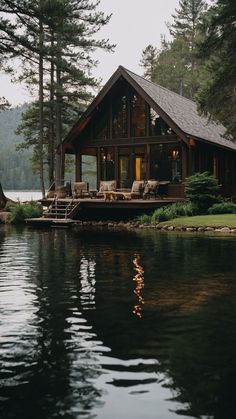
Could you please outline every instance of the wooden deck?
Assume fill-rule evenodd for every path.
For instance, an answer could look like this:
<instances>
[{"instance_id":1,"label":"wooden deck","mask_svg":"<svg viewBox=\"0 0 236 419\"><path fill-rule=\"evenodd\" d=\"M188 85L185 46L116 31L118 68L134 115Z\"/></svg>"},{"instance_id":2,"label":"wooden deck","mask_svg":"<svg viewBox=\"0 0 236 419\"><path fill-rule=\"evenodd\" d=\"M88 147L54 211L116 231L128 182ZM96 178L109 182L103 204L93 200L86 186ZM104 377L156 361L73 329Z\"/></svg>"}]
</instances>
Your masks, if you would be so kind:
<instances>
[{"instance_id":1,"label":"wooden deck","mask_svg":"<svg viewBox=\"0 0 236 419\"><path fill-rule=\"evenodd\" d=\"M27 219L25 220L27 224L37 227L49 227L66 228L71 227L74 223L74 221L70 219L61 219L51 218L42 217L38 218L33 218Z\"/></svg>"},{"instance_id":2,"label":"wooden deck","mask_svg":"<svg viewBox=\"0 0 236 419\"><path fill-rule=\"evenodd\" d=\"M74 220L85 219L92 219L117 218L115 219L124 218L133 218L138 215L152 212L156 209L162 206L165 206L172 203L184 201L184 198L168 197L160 199L144 199L118 200L109 200L93 198L82 198L78 199L66 198L57 199L57 207L64 206L64 207L68 206L72 203L77 206L77 211L74 212L72 217L68 217ZM40 201L42 205L49 208L55 200L53 198L41 199ZM60 218L59 216L54 218Z\"/></svg>"}]
</instances>

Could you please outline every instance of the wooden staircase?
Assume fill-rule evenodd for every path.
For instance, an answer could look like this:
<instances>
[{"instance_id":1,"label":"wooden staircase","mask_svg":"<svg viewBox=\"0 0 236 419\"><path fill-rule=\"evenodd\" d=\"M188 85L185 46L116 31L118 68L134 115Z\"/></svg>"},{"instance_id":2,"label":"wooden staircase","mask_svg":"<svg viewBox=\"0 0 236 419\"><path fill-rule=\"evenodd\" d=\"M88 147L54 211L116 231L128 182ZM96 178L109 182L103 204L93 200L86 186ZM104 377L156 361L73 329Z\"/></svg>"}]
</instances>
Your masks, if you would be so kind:
<instances>
[{"instance_id":1,"label":"wooden staircase","mask_svg":"<svg viewBox=\"0 0 236 419\"><path fill-rule=\"evenodd\" d=\"M49 207L43 214L44 219L45 218L55 219L66 220L72 220L74 215L79 211L80 206L80 202L74 202L73 198L69 203L62 201L58 199L55 199Z\"/></svg>"}]
</instances>

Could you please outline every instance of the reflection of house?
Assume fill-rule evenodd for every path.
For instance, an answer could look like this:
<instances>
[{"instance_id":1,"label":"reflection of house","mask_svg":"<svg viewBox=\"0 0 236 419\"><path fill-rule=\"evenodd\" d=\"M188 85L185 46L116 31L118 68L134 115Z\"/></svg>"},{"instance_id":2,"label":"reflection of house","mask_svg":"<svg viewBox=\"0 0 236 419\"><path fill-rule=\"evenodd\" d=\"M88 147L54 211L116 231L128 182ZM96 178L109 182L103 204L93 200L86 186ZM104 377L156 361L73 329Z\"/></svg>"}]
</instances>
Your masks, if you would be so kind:
<instances>
[{"instance_id":1,"label":"reflection of house","mask_svg":"<svg viewBox=\"0 0 236 419\"><path fill-rule=\"evenodd\" d=\"M174 196L183 196L185 178L194 172L208 171L218 177L225 194L233 194L236 177L236 145L223 137L224 127L208 121L198 115L195 103L181 96L151 82L150 82L120 66L69 133L63 144L65 153L76 154L76 181L85 180L97 186L101 180L117 179L118 188L131 187L133 180L148 179L170 180L169 195Z\"/></svg>"}]
</instances>

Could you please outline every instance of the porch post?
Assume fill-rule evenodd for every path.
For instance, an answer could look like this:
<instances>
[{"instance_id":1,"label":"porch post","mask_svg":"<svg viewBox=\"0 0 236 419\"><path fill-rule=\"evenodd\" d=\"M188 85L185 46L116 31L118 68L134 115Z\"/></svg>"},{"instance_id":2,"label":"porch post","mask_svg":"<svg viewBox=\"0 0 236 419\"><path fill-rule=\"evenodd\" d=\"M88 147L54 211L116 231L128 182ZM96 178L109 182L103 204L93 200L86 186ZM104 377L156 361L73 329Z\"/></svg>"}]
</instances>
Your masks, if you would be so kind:
<instances>
[{"instance_id":1,"label":"porch post","mask_svg":"<svg viewBox=\"0 0 236 419\"><path fill-rule=\"evenodd\" d=\"M146 149L146 178L147 178L146 180L150 179L150 163L151 165L150 160L150 144L147 144Z\"/></svg>"},{"instance_id":2,"label":"porch post","mask_svg":"<svg viewBox=\"0 0 236 419\"><path fill-rule=\"evenodd\" d=\"M182 181L184 182L186 181L187 173L187 152L188 152L187 148L185 144L182 144Z\"/></svg>"},{"instance_id":3,"label":"porch post","mask_svg":"<svg viewBox=\"0 0 236 419\"><path fill-rule=\"evenodd\" d=\"M99 189L100 182L101 178L101 169L100 154L101 154L100 151L100 147L97 147L97 188Z\"/></svg>"},{"instance_id":4,"label":"porch post","mask_svg":"<svg viewBox=\"0 0 236 419\"><path fill-rule=\"evenodd\" d=\"M76 180L77 182L81 180L81 157L80 153L77 153L76 155L76 159L75 163L76 165L75 169L76 175Z\"/></svg>"},{"instance_id":5,"label":"porch post","mask_svg":"<svg viewBox=\"0 0 236 419\"><path fill-rule=\"evenodd\" d=\"M114 157L115 161L114 160L115 168L115 179L117 183L118 186L119 175L118 166L118 148L116 145L115 147Z\"/></svg>"}]
</instances>

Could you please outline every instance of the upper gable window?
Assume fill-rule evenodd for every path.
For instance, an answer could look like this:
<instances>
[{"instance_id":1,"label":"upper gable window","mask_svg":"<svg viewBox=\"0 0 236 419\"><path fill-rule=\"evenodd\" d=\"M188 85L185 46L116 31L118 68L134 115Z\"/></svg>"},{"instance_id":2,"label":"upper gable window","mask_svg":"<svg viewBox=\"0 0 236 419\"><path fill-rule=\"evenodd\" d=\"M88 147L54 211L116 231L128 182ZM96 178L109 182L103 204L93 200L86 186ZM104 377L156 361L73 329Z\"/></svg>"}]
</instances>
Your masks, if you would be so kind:
<instances>
[{"instance_id":1,"label":"upper gable window","mask_svg":"<svg viewBox=\"0 0 236 419\"><path fill-rule=\"evenodd\" d=\"M174 134L172 130L166 122L151 108L150 107L149 116L149 128L150 136L170 135L172 135Z\"/></svg>"},{"instance_id":2,"label":"upper gable window","mask_svg":"<svg viewBox=\"0 0 236 419\"><path fill-rule=\"evenodd\" d=\"M101 109L97 110L97 113L94 122L93 128L94 138L97 139L107 139L109 134L109 127L108 120L109 122L108 113L108 107L102 106Z\"/></svg>"},{"instance_id":3,"label":"upper gable window","mask_svg":"<svg viewBox=\"0 0 236 419\"><path fill-rule=\"evenodd\" d=\"M142 137L146 135L146 104L144 100L139 94L135 92L131 92L131 103L130 101L131 107L131 136L134 137Z\"/></svg>"},{"instance_id":4,"label":"upper gable window","mask_svg":"<svg viewBox=\"0 0 236 419\"><path fill-rule=\"evenodd\" d=\"M113 138L126 138L127 136L127 97L126 90L124 87L121 91L121 95L115 98L116 99L112 101L112 134Z\"/></svg>"}]
</instances>

